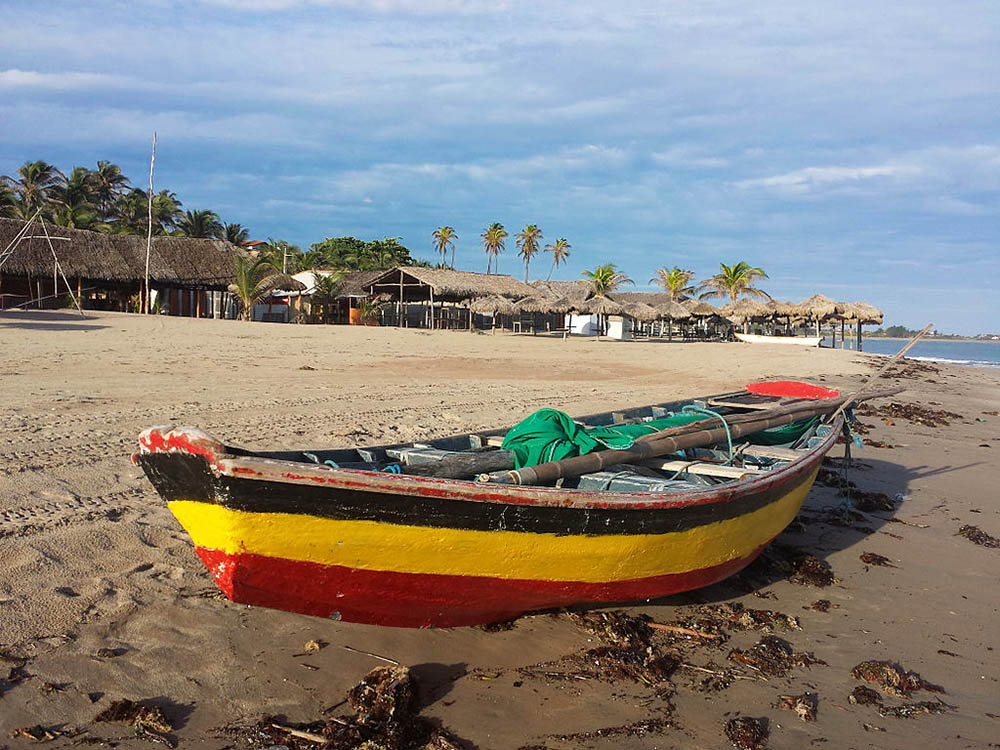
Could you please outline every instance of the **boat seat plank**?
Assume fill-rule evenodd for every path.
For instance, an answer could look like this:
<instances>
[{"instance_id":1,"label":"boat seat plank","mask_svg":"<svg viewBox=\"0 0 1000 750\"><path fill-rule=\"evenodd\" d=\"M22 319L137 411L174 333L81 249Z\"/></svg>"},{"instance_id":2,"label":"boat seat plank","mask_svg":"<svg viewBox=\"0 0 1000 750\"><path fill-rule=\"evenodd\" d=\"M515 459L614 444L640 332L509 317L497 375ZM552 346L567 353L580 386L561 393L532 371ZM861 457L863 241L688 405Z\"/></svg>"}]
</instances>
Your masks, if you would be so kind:
<instances>
[{"instance_id":1,"label":"boat seat plank","mask_svg":"<svg viewBox=\"0 0 1000 750\"><path fill-rule=\"evenodd\" d=\"M755 475L768 473L760 469L748 467L738 467L699 462L679 460L648 459L640 462L641 466L667 471L681 471L694 474L726 478L738 478L750 475Z\"/></svg>"},{"instance_id":2,"label":"boat seat plank","mask_svg":"<svg viewBox=\"0 0 1000 750\"><path fill-rule=\"evenodd\" d=\"M774 446L757 446L751 445L744 448L738 452L751 456L770 458L792 461L802 458L803 452L796 450Z\"/></svg>"}]
</instances>

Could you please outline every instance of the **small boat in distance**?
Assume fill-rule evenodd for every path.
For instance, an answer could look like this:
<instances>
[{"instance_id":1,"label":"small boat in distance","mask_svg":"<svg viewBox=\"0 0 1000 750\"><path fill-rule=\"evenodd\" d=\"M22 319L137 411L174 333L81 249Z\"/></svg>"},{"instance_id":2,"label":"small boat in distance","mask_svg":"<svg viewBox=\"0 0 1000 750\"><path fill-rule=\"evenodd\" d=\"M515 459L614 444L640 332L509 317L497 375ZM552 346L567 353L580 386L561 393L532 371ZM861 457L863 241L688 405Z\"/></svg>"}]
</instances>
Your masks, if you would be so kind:
<instances>
[{"instance_id":1,"label":"small boat in distance","mask_svg":"<svg viewBox=\"0 0 1000 750\"><path fill-rule=\"evenodd\" d=\"M802 337L788 336L779 336L748 334L735 332L734 335L740 341L748 343L789 344L810 347L819 347L824 337L820 336L806 336Z\"/></svg>"},{"instance_id":2,"label":"small boat in distance","mask_svg":"<svg viewBox=\"0 0 1000 750\"><path fill-rule=\"evenodd\" d=\"M346 621L404 627L452 627L508 620L526 612L580 604L656 598L709 585L742 570L793 520L810 490L823 458L841 433L841 415L825 425L817 417L762 436L726 440L558 481L559 486L494 484L486 474L452 477L431 476L436 465L503 457L504 429L403 444L335 450L297 451L251 451L227 445L197 428L165 426L149 428L139 436L139 452L133 456L191 538L197 552L223 592L233 601ZM816 397L809 390L799 399L766 388L702 398L693 402L719 428L721 418L730 426L773 407ZM680 412L689 400L595 415L577 420L591 426L639 425Z\"/></svg>"}]
</instances>

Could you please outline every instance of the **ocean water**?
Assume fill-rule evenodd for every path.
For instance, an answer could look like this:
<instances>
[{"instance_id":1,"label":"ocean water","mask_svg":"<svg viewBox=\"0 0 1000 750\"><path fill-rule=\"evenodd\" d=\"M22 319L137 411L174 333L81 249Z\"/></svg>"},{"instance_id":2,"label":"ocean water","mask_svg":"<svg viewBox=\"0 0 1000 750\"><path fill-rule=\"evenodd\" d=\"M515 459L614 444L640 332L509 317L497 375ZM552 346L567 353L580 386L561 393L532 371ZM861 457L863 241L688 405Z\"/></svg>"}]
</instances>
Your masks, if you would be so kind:
<instances>
[{"instance_id":1,"label":"ocean water","mask_svg":"<svg viewBox=\"0 0 1000 750\"><path fill-rule=\"evenodd\" d=\"M913 359L974 366L1000 367L1000 342L984 341L933 340L922 339L915 344L905 356ZM871 353L892 355L905 345L906 341L899 339L864 338L863 343L863 351ZM849 336L847 342L852 343Z\"/></svg>"}]
</instances>

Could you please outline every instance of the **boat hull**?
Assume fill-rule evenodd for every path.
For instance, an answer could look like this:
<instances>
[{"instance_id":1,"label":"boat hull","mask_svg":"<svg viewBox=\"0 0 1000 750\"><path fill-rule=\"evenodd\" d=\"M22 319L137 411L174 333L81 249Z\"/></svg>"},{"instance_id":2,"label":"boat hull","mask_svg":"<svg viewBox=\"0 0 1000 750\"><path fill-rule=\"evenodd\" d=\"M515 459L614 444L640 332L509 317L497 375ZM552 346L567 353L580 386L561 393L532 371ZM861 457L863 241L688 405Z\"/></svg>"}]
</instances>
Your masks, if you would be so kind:
<instances>
[{"instance_id":1,"label":"boat hull","mask_svg":"<svg viewBox=\"0 0 1000 750\"><path fill-rule=\"evenodd\" d=\"M153 427L140 438L143 449L136 458L194 542L196 550L221 589L233 601L347 621L405 627L449 627L505 620L529 611L586 603L617 602L660 597L709 585L742 570L795 517L837 432L833 431L800 461L766 476L683 495L594 493L550 488L482 485L471 482L308 467L283 461L231 455L210 437L192 430Z\"/></svg>"},{"instance_id":2,"label":"boat hull","mask_svg":"<svg viewBox=\"0 0 1000 750\"><path fill-rule=\"evenodd\" d=\"M819 347L823 337L819 336L809 337L771 336L753 334L735 333L735 337L740 341L747 343L760 343L773 344L796 345L808 347Z\"/></svg>"}]
</instances>

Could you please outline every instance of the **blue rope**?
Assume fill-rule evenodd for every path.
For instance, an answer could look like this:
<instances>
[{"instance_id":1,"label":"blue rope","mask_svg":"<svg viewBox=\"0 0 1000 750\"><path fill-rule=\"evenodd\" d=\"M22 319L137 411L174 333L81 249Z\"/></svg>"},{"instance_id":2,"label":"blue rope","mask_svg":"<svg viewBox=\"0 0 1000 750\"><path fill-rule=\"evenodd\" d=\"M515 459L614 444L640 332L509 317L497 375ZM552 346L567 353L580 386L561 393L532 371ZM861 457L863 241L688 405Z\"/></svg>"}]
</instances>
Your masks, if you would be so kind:
<instances>
[{"instance_id":1,"label":"blue rope","mask_svg":"<svg viewBox=\"0 0 1000 750\"><path fill-rule=\"evenodd\" d=\"M383 472L385 472L398 475L402 474L401 467L399 464L391 464L380 470Z\"/></svg>"},{"instance_id":2,"label":"blue rope","mask_svg":"<svg viewBox=\"0 0 1000 750\"><path fill-rule=\"evenodd\" d=\"M681 413L692 414L701 414L717 418L721 421L726 432L728 451L728 458L726 463L731 465L734 459L734 454L733 445L730 427L724 417L719 413L690 403L682 408Z\"/></svg>"},{"instance_id":3,"label":"blue rope","mask_svg":"<svg viewBox=\"0 0 1000 750\"><path fill-rule=\"evenodd\" d=\"M320 463L319 457L312 453L304 452L301 454L315 463L323 465L328 466L335 469L340 468L338 464L331 460L327 460Z\"/></svg>"}]
</instances>

